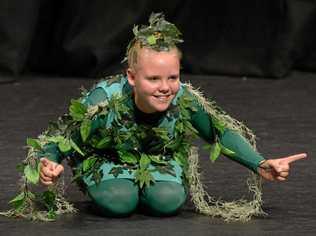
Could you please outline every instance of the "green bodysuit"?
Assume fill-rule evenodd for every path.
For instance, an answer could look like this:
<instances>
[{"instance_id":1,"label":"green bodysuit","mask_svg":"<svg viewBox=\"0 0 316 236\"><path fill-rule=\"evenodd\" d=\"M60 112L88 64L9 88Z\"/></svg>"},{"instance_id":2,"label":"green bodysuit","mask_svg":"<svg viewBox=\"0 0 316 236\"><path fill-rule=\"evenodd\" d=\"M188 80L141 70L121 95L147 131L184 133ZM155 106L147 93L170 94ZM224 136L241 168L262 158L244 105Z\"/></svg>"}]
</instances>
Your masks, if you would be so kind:
<instances>
[{"instance_id":1,"label":"green bodysuit","mask_svg":"<svg viewBox=\"0 0 316 236\"><path fill-rule=\"evenodd\" d=\"M103 172L97 183L92 174L79 177L79 181L98 208L105 215L118 217L131 214L138 206L153 215L169 215L177 213L186 200L187 190L183 163L177 159L170 149L164 148L159 137L155 136L159 130L165 130L167 138L175 143L178 138L175 131L180 112L186 111L188 115L188 120L199 136L209 143L219 142L221 146L230 151L226 156L235 161L256 172L259 164L264 158L252 148L245 138L232 130L225 128L220 130L214 123L213 119L199 104L190 93L184 84L181 84L180 89L167 111L153 114L147 114L140 111L134 103L132 89L123 75L117 75L108 80L101 81L80 101L86 106L91 107L102 104L102 106L111 106L111 99L117 96L127 96L125 102L131 114L131 120L135 127L141 126L144 131L149 133L144 138L140 138L141 142L136 144L126 139L122 144L114 138L108 146L98 149L98 152L104 154L104 160L98 167ZM128 155L117 153L116 145L123 145L128 153L140 153L141 157L150 155L151 161L146 167L152 179L150 184L139 185L134 182L140 172L132 167L133 160L127 159ZM90 136L96 134L101 130L113 129L113 124L124 124L124 119L116 115L113 103L113 113L109 112L105 115L99 117L93 121ZM45 145L44 151L38 153L39 157L47 157L51 160L60 163L66 155L71 160L74 153L63 153L56 143L52 142ZM181 105L180 100L186 97L190 98L190 109L186 108L176 109ZM79 158L73 158L72 162L74 169L82 169L83 161ZM128 134L129 130L124 125L120 125L118 136L122 133ZM118 160L117 156L125 158ZM154 161L152 158L160 158Z\"/></svg>"}]
</instances>

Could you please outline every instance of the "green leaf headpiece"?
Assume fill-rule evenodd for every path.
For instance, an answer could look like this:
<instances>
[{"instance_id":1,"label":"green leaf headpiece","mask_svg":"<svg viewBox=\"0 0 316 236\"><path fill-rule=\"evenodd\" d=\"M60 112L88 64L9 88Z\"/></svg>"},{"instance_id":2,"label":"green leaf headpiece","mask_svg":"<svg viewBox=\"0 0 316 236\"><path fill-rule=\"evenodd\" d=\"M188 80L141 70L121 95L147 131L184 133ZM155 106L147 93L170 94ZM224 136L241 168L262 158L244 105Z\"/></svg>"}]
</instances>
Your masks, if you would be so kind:
<instances>
[{"instance_id":1,"label":"green leaf headpiece","mask_svg":"<svg viewBox=\"0 0 316 236\"><path fill-rule=\"evenodd\" d=\"M148 47L153 49L157 51L168 51L172 48L176 46L177 42L178 43L184 42L181 38L181 33L175 25L165 20L163 13L151 13L149 20L149 25L140 25L142 26L135 25L133 29L134 37L128 45L126 53L126 57L123 61L127 60L128 52L136 42L140 42L141 47Z\"/></svg>"}]
</instances>

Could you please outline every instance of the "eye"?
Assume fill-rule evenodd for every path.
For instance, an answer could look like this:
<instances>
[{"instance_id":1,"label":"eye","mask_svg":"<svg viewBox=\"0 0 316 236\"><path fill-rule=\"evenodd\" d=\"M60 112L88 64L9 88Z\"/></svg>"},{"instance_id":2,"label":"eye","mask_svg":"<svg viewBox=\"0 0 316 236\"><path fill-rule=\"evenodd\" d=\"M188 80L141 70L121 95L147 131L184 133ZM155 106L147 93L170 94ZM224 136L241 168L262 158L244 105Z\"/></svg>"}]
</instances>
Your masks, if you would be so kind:
<instances>
[{"instance_id":1,"label":"eye","mask_svg":"<svg viewBox=\"0 0 316 236\"><path fill-rule=\"evenodd\" d=\"M179 78L179 76L177 75L173 75L168 78L171 80L178 80Z\"/></svg>"},{"instance_id":2,"label":"eye","mask_svg":"<svg viewBox=\"0 0 316 236\"><path fill-rule=\"evenodd\" d=\"M156 76L153 76L146 78L150 81L158 81L159 79L160 78Z\"/></svg>"}]
</instances>

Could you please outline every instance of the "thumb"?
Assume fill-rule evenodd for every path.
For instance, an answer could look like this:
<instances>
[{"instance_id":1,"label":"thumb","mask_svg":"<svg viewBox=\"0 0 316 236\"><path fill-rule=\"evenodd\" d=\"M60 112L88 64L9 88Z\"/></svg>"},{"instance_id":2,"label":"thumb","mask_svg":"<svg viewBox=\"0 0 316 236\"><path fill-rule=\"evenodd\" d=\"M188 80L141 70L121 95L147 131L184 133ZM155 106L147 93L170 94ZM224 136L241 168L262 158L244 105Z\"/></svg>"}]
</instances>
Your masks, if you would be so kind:
<instances>
[{"instance_id":1,"label":"thumb","mask_svg":"<svg viewBox=\"0 0 316 236\"><path fill-rule=\"evenodd\" d=\"M49 164L49 160L48 159L44 157L45 158L41 158L40 161L43 166L47 167Z\"/></svg>"},{"instance_id":2,"label":"thumb","mask_svg":"<svg viewBox=\"0 0 316 236\"><path fill-rule=\"evenodd\" d=\"M64 167L62 165L58 164L55 168L53 174L56 178L57 177L64 171Z\"/></svg>"}]
</instances>

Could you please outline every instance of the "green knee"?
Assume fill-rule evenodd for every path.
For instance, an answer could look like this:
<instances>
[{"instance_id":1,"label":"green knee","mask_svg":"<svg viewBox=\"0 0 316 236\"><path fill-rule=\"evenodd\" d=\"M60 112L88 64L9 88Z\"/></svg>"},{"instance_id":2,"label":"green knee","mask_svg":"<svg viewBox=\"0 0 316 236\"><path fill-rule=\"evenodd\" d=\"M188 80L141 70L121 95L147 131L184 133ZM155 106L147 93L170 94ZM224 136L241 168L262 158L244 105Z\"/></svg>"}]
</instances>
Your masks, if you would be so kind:
<instances>
[{"instance_id":1,"label":"green knee","mask_svg":"<svg viewBox=\"0 0 316 236\"><path fill-rule=\"evenodd\" d=\"M187 197L186 192L184 186L178 183L169 181L160 181L162 182L157 182L153 185L145 188L142 193L140 200L143 207L148 210L150 214L158 216L163 216L172 215L176 214L185 203Z\"/></svg>"},{"instance_id":2,"label":"green knee","mask_svg":"<svg viewBox=\"0 0 316 236\"><path fill-rule=\"evenodd\" d=\"M103 181L99 184L88 187L88 193L92 200L103 214L107 216L114 217L122 217L130 215L137 207L139 199L139 190L137 185L135 185L133 181L126 179L112 179Z\"/></svg>"}]
</instances>

